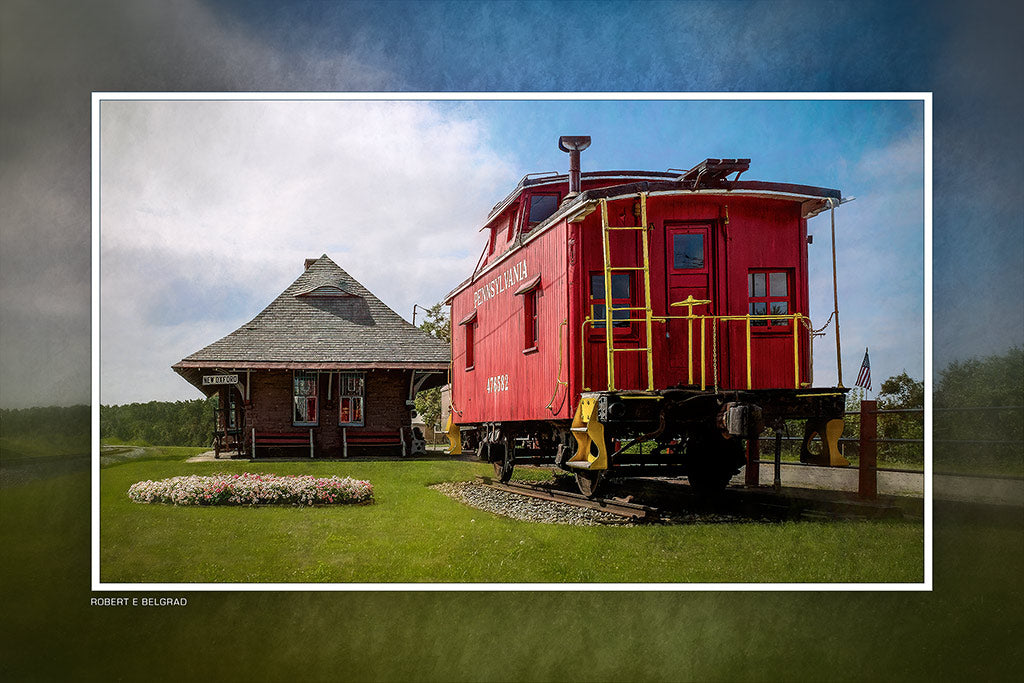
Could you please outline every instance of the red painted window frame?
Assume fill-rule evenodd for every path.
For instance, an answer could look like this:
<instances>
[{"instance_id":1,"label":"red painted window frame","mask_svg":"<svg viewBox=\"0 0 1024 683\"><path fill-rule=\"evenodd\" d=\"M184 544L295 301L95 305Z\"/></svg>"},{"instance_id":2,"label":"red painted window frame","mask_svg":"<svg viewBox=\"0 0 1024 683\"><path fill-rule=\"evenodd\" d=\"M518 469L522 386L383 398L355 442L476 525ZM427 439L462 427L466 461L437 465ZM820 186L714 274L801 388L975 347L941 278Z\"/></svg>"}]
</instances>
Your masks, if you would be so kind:
<instances>
[{"instance_id":1,"label":"red painted window frame","mask_svg":"<svg viewBox=\"0 0 1024 683\"><path fill-rule=\"evenodd\" d=\"M538 294L540 290L538 286L523 294L524 300L524 352L534 351L538 349L539 335Z\"/></svg>"},{"instance_id":2,"label":"red painted window frame","mask_svg":"<svg viewBox=\"0 0 1024 683\"><path fill-rule=\"evenodd\" d=\"M590 326L592 337L604 339L605 335L604 318L596 318L595 305L607 305L605 298L595 298L593 294L593 283L595 277L600 277L603 284L604 272L599 270L597 271L590 271L587 283L588 292L588 314L593 320ZM612 298L612 306L619 305L626 307L635 307L636 291L634 275L630 272L612 272L612 278L621 277L628 277L629 291L629 298ZM628 323L623 326L616 326L614 318L612 322L614 336L624 338L638 337L638 329L635 323ZM634 311L627 311L627 317L632 319Z\"/></svg>"},{"instance_id":3,"label":"red painted window frame","mask_svg":"<svg viewBox=\"0 0 1024 683\"><path fill-rule=\"evenodd\" d=\"M794 313L794 274L792 268L750 268L748 272L747 284L748 284L747 312L753 316L753 304L758 303L767 303L766 310L768 314L772 314L771 307L771 302L785 302L787 306L786 316ZM770 333L791 332L790 319L776 320L751 320L751 330L756 333L763 334ZM783 273L786 277L786 295L773 295L771 287L771 274ZM765 278L765 296L754 297L752 293L753 285L752 277L756 274L763 274Z\"/></svg>"},{"instance_id":4,"label":"red painted window frame","mask_svg":"<svg viewBox=\"0 0 1024 683\"><path fill-rule=\"evenodd\" d=\"M292 395L292 411L293 409L292 422L293 426L319 426L319 374L314 371L293 370ZM296 421L296 413L297 401L300 397L304 397L307 402L307 409L310 401L312 401L314 421ZM298 374L309 375L313 376L313 393L300 395L296 393Z\"/></svg>"},{"instance_id":5,"label":"red painted window frame","mask_svg":"<svg viewBox=\"0 0 1024 683\"><path fill-rule=\"evenodd\" d=\"M475 341L475 336L476 318L465 324L465 370L470 371L474 369L475 365L474 349Z\"/></svg>"},{"instance_id":6,"label":"red painted window frame","mask_svg":"<svg viewBox=\"0 0 1024 683\"><path fill-rule=\"evenodd\" d=\"M529 195L528 201L524 203L523 216L524 232L528 232L544 220L533 222L530 221L530 214L532 210L533 201L535 197L554 197L555 201L555 209L548 217L557 212L561 197L561 194L557 192L536 192Z\"/></svg>"},{"instance_id":7,"label":"red painted window frame","mask_svg":"<svg viewBox=\"0 0 1024 683\"><path fill-rule=\"evenodd\" d=\"M365 374L357 372L341 372L338 376L338 385L339 397L338 412L339 426L365 426ZM342 406L346 400L352 401L358 398L359 406L359 412L360 420L345 422L341 420ZM358 376L362 381L361 390L360 394L346 393L343 383L347 376Z\"/></svg>"}]
</instances>

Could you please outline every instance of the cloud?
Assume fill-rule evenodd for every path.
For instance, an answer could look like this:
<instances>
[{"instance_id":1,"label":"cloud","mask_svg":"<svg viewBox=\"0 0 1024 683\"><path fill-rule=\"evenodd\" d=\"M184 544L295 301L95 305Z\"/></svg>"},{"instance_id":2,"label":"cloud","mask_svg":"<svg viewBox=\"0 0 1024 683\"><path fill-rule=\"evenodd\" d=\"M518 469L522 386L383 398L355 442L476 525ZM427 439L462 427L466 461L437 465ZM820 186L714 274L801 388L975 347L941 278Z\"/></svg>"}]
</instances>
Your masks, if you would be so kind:
<instances>
[{"instance_id":1,"label":"cloud","mask_svg":"<svg viewBox=\"0 0 1024 683\"><path fill-rule=\"evenodd\" d=\"M3 104L0 108L0 207L0 386L0 407L89 402L90 332L90 91L151 90L329 90L385 88L397 83L393 75L364 63L354 50L327 52L317 43L292 46L288 52L262 42L250 29L194 0L172 2L94 2L3 3L0 9L0 76ZM57 349L54 339L77 339L76 343Z\"/></svg>"},{"instance_id":2,"label":"cloud","mask_svg":"<svg viewBox=\"0 0 1024 683\"><path fill-rule=\"evenodd\" d=\"M480 247L477 229L502 190L516 183L517 170L489 147L487 126L468 112L430 102L286 101L185 102L113 101L101 105L101 335L105 356L108 340L134 340L104 364L103 403L187 395L191 389L167 369L170 364L220 337L255 315L301 273L303 259L326 253L400 314L410 318L413 303L432 305L472 270ZM129 381L128 365L160 367L167 378L140 386ZM203 339L175 331L191 320L216 333Z\"/></svg>"},{"instance_id":3,"label":"cloud","mask_svg":"<svg viewBox=\"0 0 1024 683\"><path fill-rule=\"evenodd\" d=\"M876 387L887 377L906 369L914 378L924 378L924 223L923 130L918 129L881 147L866 150L858 159L848 161L842 183L845 196L856 196L857 200L836 209L837 275L845 384L852 385L866 346L870 348L874 383ZM816 235L809 257L811 310L815 325L822 326L833 308L829 214L825 213L809 222L809 231ZM836 381L835 324L833 320L825 336L816 339L815 382L821 386Z\"/></svg>"}]
</instances>

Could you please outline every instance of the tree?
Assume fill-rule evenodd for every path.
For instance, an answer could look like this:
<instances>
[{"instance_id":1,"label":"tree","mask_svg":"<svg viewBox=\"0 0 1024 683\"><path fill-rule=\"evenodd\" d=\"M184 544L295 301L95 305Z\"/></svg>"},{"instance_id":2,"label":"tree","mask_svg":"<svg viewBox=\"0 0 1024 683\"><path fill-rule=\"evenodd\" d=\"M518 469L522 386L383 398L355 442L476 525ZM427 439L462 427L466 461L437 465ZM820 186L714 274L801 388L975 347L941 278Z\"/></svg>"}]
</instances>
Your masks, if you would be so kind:
<instances>
[{"instance_id":1,"label":"tree","mask_svg":"<svg viewBox=\"0 0 1024 683\"><path fill-rule=\"evenodd\" d=\"M909 376L908 372L904 371L883 381L878 396L878 406L880 410L904 410L924 408L924 383ZM923 439L923 412L901 412L878 415L879 437L883 439ZM923 443L881 443L878 451L880 459L906 463L923 464Z\"/></svg>"},{"instance_id":2,"label":"tree","mask_svg":"<svg viewBox=\"0 0 1024 683\"><path fill-rule=\"evenodd\" d=\"M451 342L451 324L450 317L442 302L439 302L427 309L424 320L418 327L428 334L446 342ZM415 399L417 412L422 416L426 425L431 426L439 424L441 415L441 396L439 388L432 388L418 393Z\"/></svg>"},{"instance_id":3,"label":"tree","mask_svg":"<svg viewBox=\"0 0 1024 683\"><path fill-rule=\"evenodd\" d=\"M438 302L433 306L426 310L424 321L419 326L419 328L436 338L440 339L446 342L450 342L451 338L451 324L450 317L442 302Z\"/></svg>"},{"instance_id":4,"label":"tree","mask_svg":"<svg viewBox=\"0 0 1024 683\"><path fill-rule=\"evenodd\" d=\"M1024 435L1024 410L1021 406L1024 395L1024 348L1015 346L1000 354L955 361L939 372L933 395L935 414L933 431L935 440L934 459L936 471L979 472L1020 475L1024 468L1022 442Z\"/></svg>"},{"instance_id":5,"label":"tree","mask_svg":"<svg viewBox=\"0 0 1024 683\"><path fill-rule=\"evenodd\" d=\"M894 375L883 381L878 396L880 408L887 409L923 408L924 404L924 386L923 381L913 380L905 370L898 375Z\"/></svg>"}]
</instances>

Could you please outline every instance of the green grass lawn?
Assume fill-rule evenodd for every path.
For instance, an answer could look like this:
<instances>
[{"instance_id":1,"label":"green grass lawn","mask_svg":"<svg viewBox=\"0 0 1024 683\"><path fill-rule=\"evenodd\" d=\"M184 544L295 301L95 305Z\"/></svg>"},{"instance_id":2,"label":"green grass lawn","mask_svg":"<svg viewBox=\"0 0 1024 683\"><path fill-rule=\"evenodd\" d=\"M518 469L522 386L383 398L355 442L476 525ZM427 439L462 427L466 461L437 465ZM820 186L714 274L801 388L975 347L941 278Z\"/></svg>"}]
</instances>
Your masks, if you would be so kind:
<instances>
[{"instance_id":1,"label":"green grass lawn","mask_svg":"<svg viewBox=\"0 0 1024 683\"><path fill-rule=\"evenodd\" d=\"M522 522L468 507L429 488L432 483L468 479L493 472L488 464L456 461L328 462L182 462L194 449L152 449L152 459L136 460L104 468L101 477L101 577L104 582L842 582L920 582L923 575L923 531L920 522L831 522L745 523L626 527L579 527ZM375 504L363 506L287 507L180 507L136 504L125 495L133 482L190 474L244 471L283 474L339 475L371 480L375 488Z\"/></svg>"},{"instance_id":2,"label":"green grass lawn","mask_svg":"<svg viewBox=\"0 0 1024 683\"><path fill-rule=\"evenodd\" d=\"M53 434L45 437L35 436L8 436L0 437L0 459L9 460L24 458L47 457L89 454L91 445L88 434L82 435L67 435Z\"/></svg>"},{"instance_id":3,"label":"green grass lawn","mask_svg":"<svg viewBox=\"0 0 1024 683\"><path fill-rule=\"evenodd\" d=\"M212 680L506 681L731 680L1016 680L1024 650L1020 637L1024 558L1019 511L989 514L938 507L935 517L935 588L933 592L631 592L379 592L256 591L90 592L90 474L83 471L26 482L0 490L0 605L0 680L80 680L154 680L200 676ZM852 523L781 525L727 525L657 529L542 528L470 512L422 487L432 479L487 470L473 463L393 463L410 469L391 483L377 475L381 501L375 507L302 510L183 509L136 506L119 497L135 477L226 468L227 463L185 464L177 451L161 451L159 460L121 464L104 469L104 515L121 514L104 532L118 547L104 551L109 568L125 571L134 536L162 565L146 572L189 571L190 560L225 567L242 564L229 556L268 561L266 553L204 528L227 513L331 514L315 525L323 540L309 539L310 526L275 523L264 531L243 523L244 539L258 547L267 537L309 570L328 546L341 555L359 514L371 511L384 518L399 492L422 499L430 522L405 520L390 531L405 547L413 547L417 530L429 565L439 566L439 556L465 561L474 553L520 564L527 558L508 549L520 540L532 547L542 534L559 532L559 546L528 551L541 562L571 555L567 540L612 538L604 564L627 560L633 572L663 557L622 545L627 531L657 538L681 568L722 557L787 571L789 566L856 567L866 576L865 563L920 572L914 562L884 558L880 545L920 547L920 525ZM90 599L114 595L188 597L187 608L95 607ZM462 545L449 552L433 524L441 516L441 526L470 527L478 548ZM493 532L507 528L520 532L503 550L478 531L486 521ZM306 463L279 463L275 468L311 467ZM362 530L382 528L364 520Z\"/></svg>"}]
</instances>

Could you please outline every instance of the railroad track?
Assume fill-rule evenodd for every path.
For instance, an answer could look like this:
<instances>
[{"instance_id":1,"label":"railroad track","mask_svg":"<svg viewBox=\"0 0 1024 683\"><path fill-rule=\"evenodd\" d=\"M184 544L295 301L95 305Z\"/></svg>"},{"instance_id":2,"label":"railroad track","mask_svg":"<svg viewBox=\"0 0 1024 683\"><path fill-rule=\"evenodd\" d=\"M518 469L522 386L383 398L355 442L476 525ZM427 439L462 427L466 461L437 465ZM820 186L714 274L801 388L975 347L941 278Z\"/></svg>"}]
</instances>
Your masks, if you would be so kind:
<instances>
[{"instance_id":1,"label":"railroad track","mask_svg":"<svg viewBox=\"0 0 1024 683\"><path fill-rule=\"evenodd\" d=\"M485 476L478 476L477 479L485 486L501 491L513 493L538 499L562 503L582 508L597 510L613 514L636 521L656 521L661 519L661 511L657 508L614 498L589 498L579 493L554 489L549 487L518 482L501 483Z\"/></svg>"},{"instance_id":2,"label":"railroad track","mask_svg":"<svg viewBox=\"0 0 1024 683\"><path fill-rule=\"evenodd\" d=\"M629 497L588 498L577 492L554 489L549 486L519 482L501 483L482 475L478 480L491 488L543 500L559 502L578 507L603 511L636 521L662 522L693 515L715 518L728 517L738 520L766 520L880 518L920 518L921 512L891 496L874 501L859 500L854 494L806 489L785 489L778 494L765 487L757 489L728 488L718 497L707 499L696 496L688 486L672 485L653 480L632 480L617 490ZM631 502L634 495L653 504L647 505Z\"/></svg>"}]
</instances>

